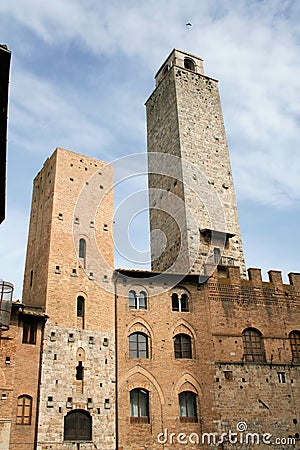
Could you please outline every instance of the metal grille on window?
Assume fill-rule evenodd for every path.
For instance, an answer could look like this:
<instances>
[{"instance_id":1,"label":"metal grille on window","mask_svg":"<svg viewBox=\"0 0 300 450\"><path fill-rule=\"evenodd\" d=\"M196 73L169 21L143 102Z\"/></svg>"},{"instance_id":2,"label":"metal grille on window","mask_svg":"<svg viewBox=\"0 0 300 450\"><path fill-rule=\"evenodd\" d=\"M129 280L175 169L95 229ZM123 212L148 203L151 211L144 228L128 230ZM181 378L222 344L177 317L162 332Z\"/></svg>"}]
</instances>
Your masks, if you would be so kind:
<instances>
[{"instance_id":1,"label":"metal grille on window","mask_svg":"<svg viewBox=\"0 0 300 450\"><path fill-rule=\"evenodd\" d=\"M259 331L252 328L249 328L243 331L244 360L247 362L265 362L265 353L263 345L263 341L261 333Z\"/></svg>"},{"instance_id":2,"label":"metal grille on window","mask_svg":"<svg viewBox=\"0 0 300 450\"><path fill-rule=\"evenodd\" d=\"M289 335L291 349L292 355L292 361L298 363L300 363L300 331L292 331Z\"/></svg>"}]
</instances>

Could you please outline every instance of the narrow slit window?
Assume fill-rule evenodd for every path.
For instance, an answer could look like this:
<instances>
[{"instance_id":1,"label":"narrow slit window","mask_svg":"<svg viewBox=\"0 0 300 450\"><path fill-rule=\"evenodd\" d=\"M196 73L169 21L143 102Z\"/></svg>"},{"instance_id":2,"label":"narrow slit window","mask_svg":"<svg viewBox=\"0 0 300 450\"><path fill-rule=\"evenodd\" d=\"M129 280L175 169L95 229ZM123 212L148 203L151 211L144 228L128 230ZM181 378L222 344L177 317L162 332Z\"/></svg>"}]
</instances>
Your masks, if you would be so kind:
<instances>
[{"instance_id":1,"label":"narrow slit window","mask_svg":"<svg viewBox=\"0 0 300 450\"><path fill-rule=\"evenodd\" d=\"M85 304L84 297L82 296L78 296L77 299L77 317L85 318L84 317L84 302Z\"/></svg>"},{"instance_id":2,"label":"narrow slit window","mask_svg":"<svg viewBox=\"0 0 300 450\"><path fill-rule=\"evenodd\" d=\"M79 361L77 366L76 369L76 380L78 380L83 381L84 375L84 368L82 362L83 361Z\"/></svg>"},{"instance_id":3,"label":"narrow slit window","mask_svg":"<svg viewBox=\"0 0 300 450\"><path fill-rule=\"evenodd\" d=\"M86 256L86 243L85 239L81 238L79 241L79 257L81 258L85 258Z\"/></svg>"}]
</instances>

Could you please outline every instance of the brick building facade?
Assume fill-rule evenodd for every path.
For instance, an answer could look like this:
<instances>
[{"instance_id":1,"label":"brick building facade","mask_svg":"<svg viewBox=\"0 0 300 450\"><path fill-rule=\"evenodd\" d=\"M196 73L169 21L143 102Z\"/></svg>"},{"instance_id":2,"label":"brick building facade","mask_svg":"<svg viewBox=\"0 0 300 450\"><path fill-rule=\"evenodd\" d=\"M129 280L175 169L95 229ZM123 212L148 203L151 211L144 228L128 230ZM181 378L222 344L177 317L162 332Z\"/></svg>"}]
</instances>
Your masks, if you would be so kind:
<instances>
[{"instance_id":1,"label":"brick building facade","mask_svg":"<svg viewBox=\"0 0 300 450\"><path fill-rule=\"evenodd\" d=\"M283 284L280 271L269 271L269 282L262 281L260 269L250 269L246 272L235 197L217 82L204 74L203 62L200 58L174 49L156 75L156 89L147 101L149 183L152 271L113 269L113 174L111 165L60 148L46 161L34 184L23 293L22 307L14 307L8 337L1 348L2 389L12 392L1 406L1 449L99 449L104 450L206 448L268 448L271 441L280 449L299 449L300 417L300 274L289 273L289 284ZM36 341L30 345L20 338L29 317L36 325ZM4 357L11 355L13 364L4 367ZM9 369L12 376L5 378Z\"/></svg>"}]
</instances>

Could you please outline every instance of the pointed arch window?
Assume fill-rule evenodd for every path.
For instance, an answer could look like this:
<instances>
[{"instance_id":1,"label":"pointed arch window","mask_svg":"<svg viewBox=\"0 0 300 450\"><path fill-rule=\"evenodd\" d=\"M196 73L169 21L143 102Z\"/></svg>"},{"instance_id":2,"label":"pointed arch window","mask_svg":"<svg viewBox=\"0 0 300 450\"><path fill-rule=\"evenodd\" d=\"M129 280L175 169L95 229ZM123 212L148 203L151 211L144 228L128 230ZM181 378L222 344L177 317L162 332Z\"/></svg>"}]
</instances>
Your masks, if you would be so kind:
<instances>
[{"instance_id":1,"label":"pointed arch window","mask_svg":"<svg viewBox=\"0 0 300 450\"><path fill-rule=\"evenodd\" d=\"M31 397L27 395L22 395L18 397L17 410L17 418L16 423L20 425L30 425L31 423L32 409L32 397Z\"/></svg>"},{"instance_id":2,"label":"pointed arch window","mask_svg":"<svg viewBox=\"0 0 300 450\"><path fill-rule=\"evenodd\" d=\"M244 351L244 360L247 362L264 362L266 361L262 335L261 332L253 328L247 328L242 332Z\"/></svg>"},{"instance_id":3,"label":"pointed arch window","mask_svg":"<svg viewBox=\"0 0 300 450\"><path fill-rule=\"evenodd\" d=\"M148 337L146 334L139 332L135 332L137 333L132 333L129 337L129 354L130 358L147 358L149 357L148 350Z\"/></svg>"},{"instance_id":4,"label":"pointed arch window","mask_svg":"<svg viewBox=\"0 0 300 450\"><path fill-rule=\"evenodd\" d=\"M83 410L71 410L64 418L64 441L92 441L92 418L88 412Z\"/></svg>"},{"instance_id":5,"label":"pointed arch window","mask_svg":"<svg viewBox=\"0 0 300 450\"><path fill-rule=\"evenodd\" d=\"M130 391L130 423L149 423L149 391L142 389L138 388Z\"/></svg>"},{"instance_id":6,"label":"pointed arch window","mask_svg":"<svg viewBox=\"0 0 300 450\"><path fill-rule=\"evenodd\" d=\"M181 359L184 358L192 358L192 349L191 338L189 335L185 334L178 334L174 336L174 350L175 358Z\"/></svg>"},{"instance_id":7,"label":"pointed arch window","mask_svg":"<svg viewBox=\"0 0 300 450\"><path fill-rule=\"evenodd\" d=\"M180 421L183 422L197 422L197 397L195 393L189 391L185 391L179 394L179 405Z\"/></svg>"},{"instance_id":8,"label":"pointed arch window","mask_svg":"<svg viewBox=\"0 0 300 450\"><path fill-rule=\"evenodd\" d=\"M291 348L292 356L292 361L296 363L300 363L300 331L294 330L289 335L290 344Z\"/></svg>"}]
</instances>

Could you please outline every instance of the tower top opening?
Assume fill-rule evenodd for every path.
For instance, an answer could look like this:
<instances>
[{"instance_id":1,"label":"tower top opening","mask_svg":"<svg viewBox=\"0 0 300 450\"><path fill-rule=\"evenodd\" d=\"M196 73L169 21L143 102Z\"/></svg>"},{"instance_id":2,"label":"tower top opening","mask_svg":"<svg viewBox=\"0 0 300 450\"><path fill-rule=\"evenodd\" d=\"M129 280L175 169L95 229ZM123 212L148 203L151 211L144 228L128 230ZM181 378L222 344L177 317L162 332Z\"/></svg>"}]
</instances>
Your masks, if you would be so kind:
<instances>
[{"instance_id":1,"label":"tower top opening","mask_svg":"<svg viewBox=\"0 0 300 450\"><path fill-rule=\"evenodd\" d=\"M156 87L164 77L169 70L174 66L180 67L185 70L189 70L199 74L204 74L204 70L203 61L200 57L194 55L174 48L167 58L158 71L155 76Z\"/></svg>"}]
</instances>

